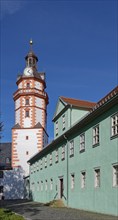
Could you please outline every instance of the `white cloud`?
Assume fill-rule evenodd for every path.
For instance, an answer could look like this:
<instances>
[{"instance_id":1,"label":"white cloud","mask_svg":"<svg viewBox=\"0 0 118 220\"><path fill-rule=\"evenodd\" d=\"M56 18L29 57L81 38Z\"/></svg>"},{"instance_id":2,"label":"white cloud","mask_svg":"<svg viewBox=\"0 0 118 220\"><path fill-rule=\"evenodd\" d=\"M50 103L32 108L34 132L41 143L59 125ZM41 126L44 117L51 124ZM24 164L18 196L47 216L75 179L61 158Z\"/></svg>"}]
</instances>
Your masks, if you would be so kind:
<instances>
[{"instance_id":1,"label":"white cloud","mask_svg":"<svg viewBox=\"0 0 118 220\"><path fill-rule=\"evenodd\" d=\"M6 15L11 15L15 13L21 9L23 7L26 2L22 0L2 0L0 1L1 7L0 6L1 10L0 8L1 14L1 18L2 18Z\"/></svg>"}]
</instances>

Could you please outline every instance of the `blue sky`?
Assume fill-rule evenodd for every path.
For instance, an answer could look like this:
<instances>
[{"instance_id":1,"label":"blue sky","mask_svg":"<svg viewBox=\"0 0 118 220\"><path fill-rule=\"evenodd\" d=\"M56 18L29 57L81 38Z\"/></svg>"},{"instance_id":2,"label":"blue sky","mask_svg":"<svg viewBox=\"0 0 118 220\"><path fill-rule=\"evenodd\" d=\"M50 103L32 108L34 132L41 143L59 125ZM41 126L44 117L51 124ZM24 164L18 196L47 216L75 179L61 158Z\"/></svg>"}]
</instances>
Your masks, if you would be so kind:
<instances>
[{"instance_id":1,"label":"blue sky","mask_svg":"<svg viewBox=\"0 0 118 220\"><path fill-rule=\"evenodd\" d=\"M53 139L53 125L52 120L56 105L59 96L63 96L96 102L113 89L118 83L117 78L118 74L117 69L117 0L85 0L81 1L77 0L64 0L66 1L58 0L34 0L24 1L1 0L1 16L0 20L1 24L1 32L0 37L1 45L0 49L1 55L0 62L1 66L0 85L0 105L1 119L4 123L4 128L2 142L6 142L11 141L11 129L14 125L14 109L13 94L17 89L16 82L17 74L22 73L25 66L25 56L29 50L29 41L31 37L34 43L33 50L39 59L38 66L38 71L46 71L47 91L49 96L48 115L48 131L50 138L50 140Z\"/></svg>"}]
</instances>

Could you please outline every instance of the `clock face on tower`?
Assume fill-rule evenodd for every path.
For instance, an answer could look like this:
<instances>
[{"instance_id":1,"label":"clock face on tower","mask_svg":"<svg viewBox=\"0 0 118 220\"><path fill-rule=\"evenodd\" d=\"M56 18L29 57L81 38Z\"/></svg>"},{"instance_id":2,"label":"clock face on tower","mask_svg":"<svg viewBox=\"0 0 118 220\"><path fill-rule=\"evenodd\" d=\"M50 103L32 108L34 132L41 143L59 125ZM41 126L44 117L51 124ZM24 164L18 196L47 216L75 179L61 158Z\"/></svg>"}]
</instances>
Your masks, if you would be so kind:
<instances>
[{"instance_id":1,"label":"clock face on tower","mask_svg":"<svg viewBox=\"0 0 118 220\"><path fill-rule=\"evenodd\" d=\"M24 70L24 75L27 76L31 76L33 73L33 69L30 67L26 67Z\"/></svg>"}]
</instances>

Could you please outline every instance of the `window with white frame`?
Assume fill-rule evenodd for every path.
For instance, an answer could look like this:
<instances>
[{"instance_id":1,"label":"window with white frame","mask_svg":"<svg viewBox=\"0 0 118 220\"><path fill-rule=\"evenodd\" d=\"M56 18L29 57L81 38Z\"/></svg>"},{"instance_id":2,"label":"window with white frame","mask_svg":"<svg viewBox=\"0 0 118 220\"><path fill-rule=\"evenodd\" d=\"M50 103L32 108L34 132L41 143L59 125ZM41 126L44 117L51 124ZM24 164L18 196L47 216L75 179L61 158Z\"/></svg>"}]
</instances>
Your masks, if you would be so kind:
<instances>
[{"instance_id":1,"label":"window with white frame","mask_svg":"<svg viewBox=\"0 0 118 220\"><path fill-rule=\"evenodd\" d=\"M73 174L71 174L71 189L74 189L75 181L75 175Z\"/></svg>"},{"instance_id":2,"label":"window with white frame","mask_svg":"<svg viewBox=\"0 0 118 220\"><path fill-rule=\"evenodd\" d=\"M50 190L54 189L53 188L53 179L51 177L50 182Z\"/></svg>"},{"instance_id":3,"label":"window with white frame","mask_svg":"<svg viewBox=\"0 0 118 220\"><path fill-rule=\"evenodd\" d=\"M45 180L45 191L47 191L47 180Z\"/></svg>"},{"instance_id":4,"label":"window with white frame","mask_svg":"<svg viewBox=\"0 0 118 220\"><path fill-rule=\"evenodd\" d=\"M58 121L56 121L56 136L58 133Z\"/></svg>"},{"instance_id":5,"label":"window with white frame","mask_svg":"<svg viewBox=\"0 0 118 220\"><path fill-rule=\"evenodd\" d=\"M99 169L95 169L94 172L94 184L95 188L100 187L100 169L98 168Z\"/></svg>"},{"instance_id":6,"label":"window with white frame","mask_svg":"<svg viewBox=\"0 0 118 220\"><path fill-rule=\"evenodd\" d=\"M81 173L81 188L85 188L86 175L86 173L87 172L83 171Z\"/></svg>"},{"instance_id":7,"label":"window with white frame","mask_svg":"<svg viewBox=\"0 0 118 220\"><path fill-rule=\"evenodd\" d=\"M58 152L58 148L55 152L55 163L58 163L59 157Z\"/></svg>"},{"instance_id":8,"label":"window with white frame","mask_svg":"<svg viewBox=\"0 0 118 220\"><path fill-rule=\"evenodd\" d=\"M84 133L80 135L80 151L84 151L85 149L85 133Z\"/></svg>"},{"instance_id":9,"label":"window with white frame","mask_svg":"<svg viewBox=\"0 0 118 220\"><path fill-rule=\"evenodd\" d=\"M45 169L47 166L47 155L45 158Z\"/></svg>"},{"instance_id":10,"label":"window with white frame","mask_svg":"<svg viewBox=\"0 0 118 220\"><path fill-rule=\"evenodd\" d=\"M52 164L52 153L50 153L50 167Z\"/></svg>"},{"instance_id":11,"label":"window with white frame","mask_svg":"<svg viewBox=\"0 0 118 220\"><path fill-rule=\"evenodd\" d=\"M118 135L118 113L114 115L111 117L111 136L113 136Z\"/></svg>"},{"instance_id":12,"label":"window with white frame","mask_svg":"<svg viewBox=\"0 0 118 220\"><path fill-rule=\"evenodd\" d=\"M113 166L113 187L118 187L118 164L114 165Z\"/></svg>"},{"instance_id":13,"label":"window with white frame","mask_svg":"<svg viewBox=\"0 0 118 220\"><path fill-rule=\"evenodd\" d=\"M65 145L63 145L62 148L62 160L65 160Z\"/></svg>"},{"instance_id":14,"label":"window with white frame","mask_svg":"<svg viewBox=\"0 0 118 220\"><path fill-rule=\"evenodd\" d=\"M93 145L99 144L99 125L98 125L94 127L93 130Z\"/></svg>"},{"instance_id":15,"label":"window with white frame","mask_svg":"<svg viewBox=\"0 0 118 220\"><path fill-rule=\"evenodd\" d=\"M39 165L38 160L36 163L37 171L39 171Z\"/></svg>"},{"instance_id":16,"label":"window with white frame","mask_svg":"<svg viewBox=\"0 0 118 220\"><path fill-rule=\"evenodd\" d=\"M65 128L65 113L62 117L62 125L64 131Z\"/></svg>"},{"instance_id":17,"label":"window with white frame","mask_svg":"<svg viewBox=\"0 0 118 220\"><path fill-rule=\"evenodd\" d=\"M41 171L43 167L42 164L42 158L40 161L40 169Z\"/></svg>"},{"instance_id":18,"label":"window with white frame","mask_svg":"<svg viewBox=\"0 0 118 220\"><path fill-rule=\"evenodd\" d=\"M73 140L71 141L70 142L70 156L74 156L74 140Z\"/></svg>"},{"instance_id":19,"label":"window with white frame","mask_svg":"<svg viewBox=\"0 0 118 220\"><path fill-rule=\"evenodd\" d=\"M41 181L41 191L43 191L43 181Z\"/></svg>"}]
</instances>

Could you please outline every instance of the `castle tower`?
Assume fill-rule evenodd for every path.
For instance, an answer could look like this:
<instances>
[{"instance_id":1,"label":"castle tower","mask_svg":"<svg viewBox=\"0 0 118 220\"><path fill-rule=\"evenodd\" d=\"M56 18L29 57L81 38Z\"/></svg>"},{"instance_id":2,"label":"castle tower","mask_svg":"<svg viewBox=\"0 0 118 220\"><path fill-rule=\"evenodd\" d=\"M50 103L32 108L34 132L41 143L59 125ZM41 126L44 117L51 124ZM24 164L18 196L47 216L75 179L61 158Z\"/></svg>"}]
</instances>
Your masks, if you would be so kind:
<instances>
[{"instance_id":1,"label":"castle tower","mask_svg":"<svg viewBox=\"0 0 118 220\"><path fill-rule=\"evenodd\" d=\"M17 91L13 95L15 106L15 124L12 130L12 167L15 168L21 167L25 171L25 175L28 175L29 171L27 161L35 154L47 145L48 141L48 135L46 131L47 115L48 94L45 91L46 86L45 77L45 73L41 72L38 72L37 67L38 58L37 57L32 50L32 39L30 42L30 50L25 58L26 62L26 66L24 70L22 75L18 76L16 83L18 87Z\"/></svg>"}]
</instances>

